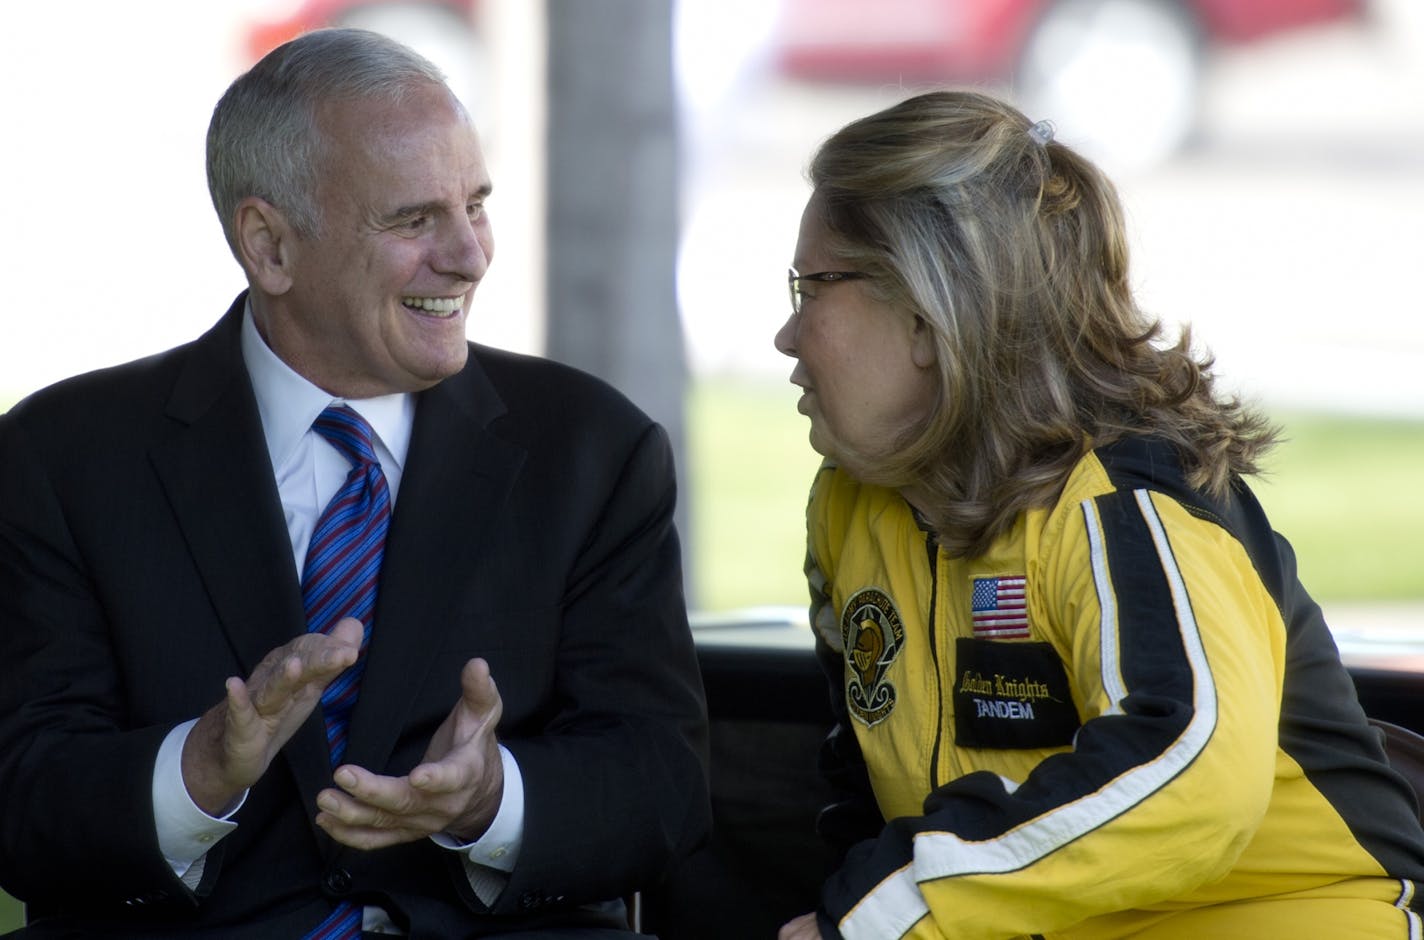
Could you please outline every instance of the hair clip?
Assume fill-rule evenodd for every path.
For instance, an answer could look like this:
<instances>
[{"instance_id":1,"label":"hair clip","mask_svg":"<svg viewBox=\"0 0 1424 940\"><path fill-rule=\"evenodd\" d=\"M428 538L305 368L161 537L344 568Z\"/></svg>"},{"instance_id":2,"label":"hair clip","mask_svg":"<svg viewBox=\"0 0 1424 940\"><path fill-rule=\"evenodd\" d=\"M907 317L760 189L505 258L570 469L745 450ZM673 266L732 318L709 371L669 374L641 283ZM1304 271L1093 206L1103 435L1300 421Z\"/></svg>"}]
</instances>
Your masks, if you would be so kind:
<instances>
[{"instance_id":1,"label":"hair clip","mask_svg":"<svg viewBox=\"0 0 1424 940\"><path fill-rule=\"evenodd\" d=\"M1037 122L1027 132L1029 137L1036 143L1041 146L1045 146L1053 139L1055 131L1055 127L1052 121L1044 119Z\"/></svg>"}]
</instances>

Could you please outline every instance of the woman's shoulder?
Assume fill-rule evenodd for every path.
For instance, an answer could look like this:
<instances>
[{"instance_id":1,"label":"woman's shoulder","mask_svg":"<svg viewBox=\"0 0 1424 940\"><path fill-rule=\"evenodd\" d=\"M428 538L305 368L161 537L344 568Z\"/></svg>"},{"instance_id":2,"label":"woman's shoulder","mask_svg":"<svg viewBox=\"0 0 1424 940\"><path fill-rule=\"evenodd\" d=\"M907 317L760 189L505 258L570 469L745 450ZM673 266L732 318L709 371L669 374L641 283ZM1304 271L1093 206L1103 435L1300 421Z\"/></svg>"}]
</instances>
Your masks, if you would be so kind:
<instances>
[{"instance_id":1,"label":"woman's shoulder","mask_svg":"<svg viewBox=\"0 0 1424 940\"><path fill-rule=\"evenodd\" d=\"M1076 506L1086 499L1099 497L1110 493L1145 489L1164 493L1179 499L1198 494L1188 481L1188 475L1180 450L1167 439L1147 434L1120 437L1112 442L1091 447L1070 471L1058 501L1057 509Z\"/></svg>"}]
</instances>

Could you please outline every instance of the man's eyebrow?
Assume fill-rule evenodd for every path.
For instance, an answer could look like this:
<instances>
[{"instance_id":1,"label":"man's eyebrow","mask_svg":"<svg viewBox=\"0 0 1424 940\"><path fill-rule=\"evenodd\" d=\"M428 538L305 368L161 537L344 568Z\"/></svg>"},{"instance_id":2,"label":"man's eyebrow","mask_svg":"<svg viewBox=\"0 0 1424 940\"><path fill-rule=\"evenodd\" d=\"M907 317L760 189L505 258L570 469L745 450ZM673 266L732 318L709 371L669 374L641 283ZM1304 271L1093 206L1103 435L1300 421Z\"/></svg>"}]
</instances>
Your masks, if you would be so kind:
<instances>
[{"instance_id":1,"label":"man's eyebrow","mask_svg":"<svg viewBox=\"0 0 1424 940\"><path fill-rule=\"evenodd\" d=\"M441 201L433 200L421 203L400 206L382 215L384 221L394 221L423 215L438 214L448 207ZM492 193L492 184L485 183L474 191L468 199L482 201Z\"/></svg>"},{"instance_id":2,"label":"man's eyebrow","mask_svg":"<svg viewBox=\"0 0 1424 940\"><path fill-rule=\"evenodd\" d=\"M392 221L438 213L444 209L444 204L437 201L429 201L423 203L406 205L397 207L383 214L382 218L387 221Z\"/></svg>"}]
</instances>

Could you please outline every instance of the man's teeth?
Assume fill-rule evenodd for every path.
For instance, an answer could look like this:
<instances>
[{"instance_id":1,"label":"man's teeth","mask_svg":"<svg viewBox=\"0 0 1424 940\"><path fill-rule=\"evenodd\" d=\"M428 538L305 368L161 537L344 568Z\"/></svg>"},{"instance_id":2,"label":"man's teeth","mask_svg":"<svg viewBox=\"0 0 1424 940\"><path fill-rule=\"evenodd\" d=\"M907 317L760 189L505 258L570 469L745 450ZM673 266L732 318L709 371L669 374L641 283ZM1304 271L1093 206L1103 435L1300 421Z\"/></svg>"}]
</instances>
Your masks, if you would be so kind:
<instances>
[{"instance_id":1,"label":"man's teeth","mask_svg":"<svg viewBox=\"0 0 1424 940\"><path fill-rule=\"evenodd\" d=\"M407 297L402 299L403 305L440 316L450 316L460 310L462 298L433 298Z\"/></svg>"}]
</instances>

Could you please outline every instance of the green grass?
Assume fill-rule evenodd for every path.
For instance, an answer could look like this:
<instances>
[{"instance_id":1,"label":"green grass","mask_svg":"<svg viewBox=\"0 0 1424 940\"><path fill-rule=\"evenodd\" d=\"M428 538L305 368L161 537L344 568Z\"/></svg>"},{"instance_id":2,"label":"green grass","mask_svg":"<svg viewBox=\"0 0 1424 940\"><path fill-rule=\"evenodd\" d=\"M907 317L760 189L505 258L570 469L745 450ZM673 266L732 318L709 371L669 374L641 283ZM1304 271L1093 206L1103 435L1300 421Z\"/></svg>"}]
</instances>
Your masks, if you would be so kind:
<instances>
[{"instance_id":1,"label":"green grass","mask_svg":"<svg viewBox=\"0 0 1424 940\"><path fill-rule=\"evenodd\" d=\"M1288 439L1266 459L1266 475L1251 482L1276 528L1288 537L1296 549L1304 582L1318 600L1354 602L1424 600L1424 552L1418 544L1424 529L1424 422L1339 416L1284 414L1276 416ZM807 420L795 411L796 390L787 384L705 379L695 386L689 400L689 455L693 492L691 554L697 607L714 611L769 604L803 605L806 595L800 567L804 553L804 511L807 488L819 460L806 443Z\"/></svg>"},{"instance_id":2,"label":"green grass","mask_svg":"<svg viewBox=\"0 0 1424 940\"><path fill-rule=\"evenodd\" d=\"M1296 547L1303 582L1319 600L1360 602L1424 600L1424 551L1419 543L1424 529L1424 421L1288 414L1279 416L1287 440L1266 460L1266 475L1252 484L1276 527Z\"/></svg>"},{"instance_id":3,"label":"green grass","mask_svg":"<svg viewBox=\"0 0 1424 940\"><path fill-rule=\"evenodd\" d=\"M694 587L693 606L712 611L768 605L804 605L807 595L801 567L805 552L805 507L810 484L821 459L806 442L809 423L794 407L800 391L788 383L718 380L695 383L687 401L689 478L692 491L690 553Z\"/></svg>"},{"instance_id":4,"label":"green grass","mask_svg":"<svg viewBox=\"0 0 1424 940\"><path fill-rule=\"evenodd\" d=\"M0 891L0 932L17 929L23 925L22 908L19 902Z\"/></svg>"}]
</instances>

